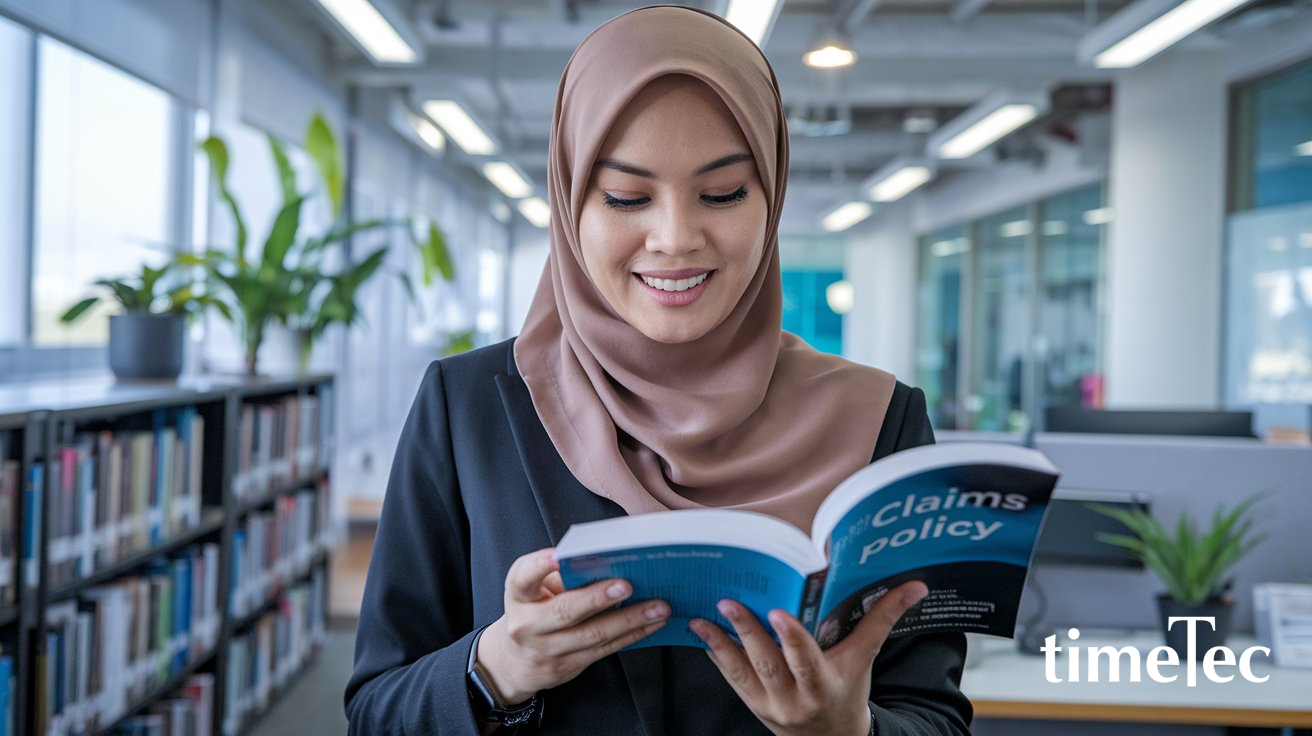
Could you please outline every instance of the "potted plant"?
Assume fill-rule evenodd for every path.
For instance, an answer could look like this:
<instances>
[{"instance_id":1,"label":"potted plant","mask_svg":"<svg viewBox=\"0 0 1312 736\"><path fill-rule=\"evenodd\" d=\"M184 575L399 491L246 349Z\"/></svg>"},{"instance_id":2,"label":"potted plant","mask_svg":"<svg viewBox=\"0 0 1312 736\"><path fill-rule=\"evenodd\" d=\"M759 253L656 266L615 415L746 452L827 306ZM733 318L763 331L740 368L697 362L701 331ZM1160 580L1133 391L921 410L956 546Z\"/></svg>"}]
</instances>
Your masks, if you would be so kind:
<instances>
[{"instance_id":1,"label":"potted plant","mask_svg":"<svg viewBox=\"0 0 1312 736\"><path fill-rule=\"evenodd\" d=\"M1215 629L1210 631L1203 625L1198 625L1196 653L1201 656L1213 647L1223 645L1231 628L1233 601L1228 592L1234 580L1228 575L1234 565L1264 539L1266 535L1256 533L1250 511L1263 494L1254 494L1228 510L1218 506L1207 526L1200 526L1184 512L1179 516L1173 532L1169 532L1158 520L1142 509L1126 509L1091 503L1091 508L1123 523L1133 534L1097 534L1101 541L1127 549L1153 571L1167 587L1167 592L1158 595L1159 620L1167 645L1176 651L1182 661L1188 659L1187 630L1183 624L1167 629L1168 618L1186 616L1215 618Z\"/></svg>"},{"instance_id":2,"label":"potted plant","mask_svg":"<svg viewBox=\"0 0 1312 736\"><path fill-rule=\"evenodd\" d=\"M187 315L198 313L209 305L226 312L226 306L186 282L179 283L166 277L178 266L175 260L158 267L143 264L139 275L117 278L98 279L94 284L108 290L108 296L119 303L122 312L109 317L109 360L111 371L120 380L175 380L181 372ZM72 323L86 316L89 310L106 296L94 295L79 301L61 315L61 322Z\"/></svg>"},{"instance_id":3,"label":"potted plant","mask_svg":"<svg viewBox=\"0 0 1312 736\"><path fill-rule=\"evenodd\" d=\"M343 214L345 179L344 156L326 119L316 112L307 129L304 148L314 162L330 204L334 222L326 232L309 236L301 231L301 209L308 195L297 190L295 173L283 145L271 135L267 137L284 198L257 259L247 258L248 233L242 212L227 184L229 161L227 144L219 137L210 137L199 145L208 158L218 193L235 224L236 240L231 250L208 249L203 255L184 257L185 264L203 267L212 292L227 305L226 315L237 325L244 348L246 373L257 374L259 350L273 324L286 327L297 337L302 370L307 362L314 343L332 324L355 325L362 315L356 300L360 289L381 271L388 247L380 246L351 265L330 269L324 264L331 247L359 234L404 224L422 258L424 284L431 284L434 271L450 282L455 274L441 229L430 223L423 238L416 237L408 222L380 220L353 221ZM396 274L413 301L413 287L407 275Z\"/></svg>"}]
</instances>

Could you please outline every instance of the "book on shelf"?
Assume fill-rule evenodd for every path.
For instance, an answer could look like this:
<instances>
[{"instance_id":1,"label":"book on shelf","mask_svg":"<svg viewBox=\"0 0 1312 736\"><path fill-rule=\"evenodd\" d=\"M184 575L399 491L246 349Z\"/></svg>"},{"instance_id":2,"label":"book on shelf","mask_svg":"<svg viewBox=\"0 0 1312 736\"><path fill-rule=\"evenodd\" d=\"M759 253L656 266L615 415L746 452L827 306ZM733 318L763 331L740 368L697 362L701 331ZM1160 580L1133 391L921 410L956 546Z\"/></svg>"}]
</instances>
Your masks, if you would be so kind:
<instances>
[{"instance_id":1,"label":"book on shelf","mask_svg":"<svg viewBox=\"0 0 1312 736\"><path fill-rule=\"evenodd\" d=\"M51 452L50 543L48 554L48 579L51 585L64 585L89 576L126 556L146 550L199 525L201 518L202 496L204 420L193 406L157 411L151 416L152 430L127 430L73 431Z\"/></svg>"},{"instance_id":2,"label":"book on shelf","mask_svg":"<svg viewBox=\"0 0 1312 736\"><path fill-rule=\"evenodd\" d=\"M573 525L555 548L563 581L567 589L614 577L629 580L635 590L629 600L663 599L671 603L672 615L666 626L633 646L706 646L686 625L690 618L710 619L732 634L733 629L715 608L720 599L736 599L764 622L770 609L788 610L827 648L846 636L880 597L902 582L922 580L930 594L902 617L891 635L955 630L1011 637L1032 552L1058 473L1044 455L1035 449L992 443L951 443L914 448L896 453L854 472L828 495L815 514L810 536L785 521L753 512L715 509L657 512Z\"/></svg>"},{"instance_id":3,"label":"book on shelf","mask_svg":"<svg viewBox=\"0 0 1312 736\"><path fill-rule=\"evenodd\" d=\"M15 679L14 664L12 656L0 649L0 736L10 736L15 733L14 727Z\"/></svg>"},{"instance_id":4,"label":"book on shelf","mask_svg":"<svg viewBox=\"0 0 1312 736\"><path fill-rule=\"evenodd\" d=\"M323 569L316 569L308 579L286 589L279 595L278 604L230 639L225 673L226 693L223 716L224 736L234 736L255 716L268 707L272 700L322 647L326 637L325 579Z\"/></svg>"},{"instance_id":5,"label":"book on shelf","mask_svg":"<svg viewBox=\"0 0 1312 736\"><path fill-rule=\"evenodd\" d=\"M272 591L301 575L308 569L315 555L327 547L327 533L331 511L327 484L276 499L271 511L249 513L234 534L230 605L231 616L242 617L257 609Z\"/></svg>"},{"instance_id":6,"label":"book on shelf","mask_svg":"<svg viewBox=\"0 0 1312 736\"><path fill-rule=\"evenodd\" d=\"M16 528L18 523L17 514L19 493L22 492L22 469L20 461L9 456L5 447L0 446L0 607L11 607L16 605L18 581L17 576L18 568L17 564L18 556Z\"/></svg>"},{"instance_id":7,"label":"book on shelf","mask_svg":"<svg viewBox=\"0 0 1312 736\"><path fill-rule=\"evenodd\" d=\"M191 664L214 649L220 622L217 601L218 546L212 543L187 548L171 559L161 558L148 565L140 575L127 576L83 591L77 599L56 603L48 608L39 656L38 732L53 736L88 732L103 728L127 714L132 705L146 693L184 671Z\"/></svg>"},{"instance_id":8,"label":"book on shelf","mask_svg":"<svg viewBox=\"0 0 1312 736\"><path fill-rule=\"evenodd\" d=\"M248 402L242 406L239 424L238 465L233 482L234 496L240 500L250 500L262 497L275 490L305 480L319 471L319 458L323 455L323 414L319 397L312 395L282 397L273 401Z\"/></svg>"}]
</instances>

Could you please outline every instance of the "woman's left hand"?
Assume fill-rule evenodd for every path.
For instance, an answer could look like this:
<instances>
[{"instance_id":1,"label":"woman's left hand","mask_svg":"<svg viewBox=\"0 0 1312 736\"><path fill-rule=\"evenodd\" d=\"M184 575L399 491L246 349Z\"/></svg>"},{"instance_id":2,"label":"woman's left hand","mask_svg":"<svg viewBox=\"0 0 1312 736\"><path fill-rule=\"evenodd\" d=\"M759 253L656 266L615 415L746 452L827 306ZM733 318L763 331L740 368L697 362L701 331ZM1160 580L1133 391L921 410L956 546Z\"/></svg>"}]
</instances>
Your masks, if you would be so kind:
<instances>
[{"instance_id":1,"label":"woman's left hand","mask_svg":"<svg viewBox=\"0 0 1312 736\"><path fill-rule=\"evenodd\" d=\"M719 610L733 625L742 646L738 646L721 628L703 619L693 619L691 629L710 646L710 658L751 711L777 736L797 736L820 734L839 736L866 736L872 727L869 706L872 664L892 628L907 609L922 599L929 590L919 581L902 584L881 598L843 641L824 651L795 617L777 608L768 615L783 647L779 646L748 609L735 601L720 601Z\"/></svg>"}]
</instances>

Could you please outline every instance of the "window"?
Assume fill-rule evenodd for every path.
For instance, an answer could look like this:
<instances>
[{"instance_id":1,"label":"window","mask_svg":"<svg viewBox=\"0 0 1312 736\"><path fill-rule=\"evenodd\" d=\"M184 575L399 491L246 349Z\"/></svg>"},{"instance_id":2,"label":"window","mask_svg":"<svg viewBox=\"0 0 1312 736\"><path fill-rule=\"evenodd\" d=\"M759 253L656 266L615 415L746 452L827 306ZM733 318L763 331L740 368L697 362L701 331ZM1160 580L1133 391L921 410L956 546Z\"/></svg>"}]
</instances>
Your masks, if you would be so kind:
<instances>
[{"instance_id":1,"label":"window","mask_svg":"<svg viewBox=\"0 0 1312 736\"><path fill-rule=\"evenodd\" d=\"M917 291L919 321L917 329L915 362L917 385L924 390L932 425L941 428L957 427L960 401L958 381L960 364L959 353L962 334L960 325L963 278L971 243L963 226L956 226L921 238L919 246L919 273Z\"/></svg>"},{"instance_id":2,"label":"window","mask_svg":"<svg viewBox=\"0 0 1312 736\"><path fill-rule=\"evenodd\" d=\"M4 111L0 116L0 243L8 244L0 248L0 347L19 345L25 340L27 315L26 301L28 273L27 262L28 180L30 64L32 36L24 29L0 17L0 110Z\"/></svg>"},{"instance_id":3,"label":"window","mask_svg":"<svg viewBox=\"0 0 1312 736\"><path fill-rule=\"evenodd\" d=\"M782 329L800 337L818 351L841 355L843 336L843 305L830 303L829 286L844 280L844 247L841 239L822 238L780 238L780 251L782 286Z\"/></svg>"},{"instance_id":4,"label":"window","mask_svg":"<svg viewBox=\"0 0 1312 736\"><path fill-rule=\"evenodd\" d=\"M1103 207L1102 186L1091 186L1050 198L1040 203L1040 248L1041 278L1039 300L1039 319L1040 339L1037 353L1043 406L1102 407L1102 328L1104 321L1102 298L1102 244L1107 212Z\"/></svg>"},{"instance_id":5,"label":"window","mask_svg":"<svg viewBox=\"0 0 1312 736\"><path fill-rule=\"evenodd\" d=\"M1021 207L979 220L973 286L970 379L970 394L965 403L968 428L989 431L1024 431L1028 426L1026 393L1026 369L1030 339L1033 329L1031 246L1034 230L1028 207Z\"/></svg>"},{"instance_id":6,"label":"window","mask_svg":"<svg viewBox=\"0 0 1312 736\"><path fill-rule=\"evenodd\" d=\"M173 154L176 108L171 98L160 90L44 36L38 42L38 65L35 212L32 297L32 343L38 346L99 344L106 341L108 304L102 303L96 314L69 328L57 319L66 308L91 291L94 279L131 275L144 263L161 264L176 245L172 240L171 205L175 191Z\"/></svg>"},{"instance_id":7,"label":"window","mask_svg":"<svg viewBox=\"0 0 1312 736\"><path fill-rule=\"evenodd\" d=\"M1226 405L1257 408L1260 424L1305 425L1306 409L1298 405L1312 404L1312 61L1236 90L1236 178L1233 196L1238 211L1229 217L1227 230L1226 307L1224 377Z\"/></svg>"},{"instance_id":8,"label":"window","mask_svg":"<svg viewBox=\"0 0 1312 736\"><path fill-rule=\"evenodd\" d=\"M1238 181L1234 197L1237 211L1312 201L1312 60L1281 74L1238 89L1236 95L1236 170Z\"/></svg>"}]
</instances>

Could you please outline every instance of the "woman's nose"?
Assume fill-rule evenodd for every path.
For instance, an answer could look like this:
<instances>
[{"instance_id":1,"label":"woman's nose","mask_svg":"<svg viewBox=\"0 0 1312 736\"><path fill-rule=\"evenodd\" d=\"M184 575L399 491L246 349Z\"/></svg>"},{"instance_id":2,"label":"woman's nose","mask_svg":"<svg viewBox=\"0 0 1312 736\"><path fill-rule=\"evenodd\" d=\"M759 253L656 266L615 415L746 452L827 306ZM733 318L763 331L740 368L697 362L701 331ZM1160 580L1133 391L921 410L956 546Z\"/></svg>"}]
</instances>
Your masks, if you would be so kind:
<instances>
[{"instance_id":1,"label":"woman's nose","mask_svg":"<svg viewBox=\"0 0 1312 736\"><path fill-rule=\"evenodd\" d=\"M671 255L676 255L698 251L706 247L706 237L701 219L693 208L676 204L661 208L659 212L653 214L653 219L646 242L646 247L649 252L662 252Z\"/></svg>"}]
</instances>

